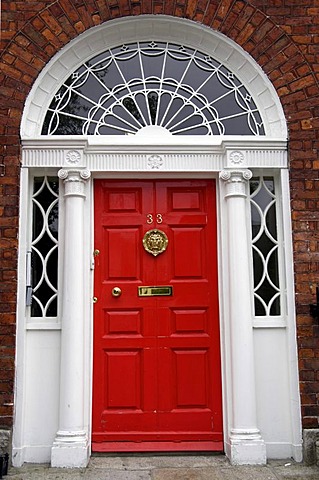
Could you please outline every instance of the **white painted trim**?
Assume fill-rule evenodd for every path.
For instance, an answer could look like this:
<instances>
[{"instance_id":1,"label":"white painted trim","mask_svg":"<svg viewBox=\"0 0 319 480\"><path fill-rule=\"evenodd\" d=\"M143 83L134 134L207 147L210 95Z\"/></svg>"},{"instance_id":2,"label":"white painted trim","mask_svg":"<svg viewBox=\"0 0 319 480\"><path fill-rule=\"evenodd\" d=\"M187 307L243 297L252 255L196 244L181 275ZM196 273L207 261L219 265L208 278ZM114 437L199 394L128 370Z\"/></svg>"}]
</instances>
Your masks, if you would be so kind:
<instances>
[{"instance_id":1,"label":"white painted trim","mask_svg":"<svg viewBox=\"0 0 319 480\"><path fill-rule=\"evenodd\" d=\"M295 461L297 456L298 458L299 453L297 453L295 446L290 443L284 442L266 442L266 446L267 456L268 459L285 459L294 458ZM297 450L299 450L300 446Z\"/></svg>"},{"instance_id":2,"label":"white painted trim","mask_svg":"<svg viewBox=\"0 0 319 480\"><path fill-rule=\"evenodd\" d=\"M24 459L18 464L14 464L14 466L18 467L23 465L23 463L41 463L46 464L50 463L51 453L51 445L41 445L39 446L25 446L19 449L17 453L17 458Z\"/></svg>"},{"instance_id":3,"label":"white painted trim","mask_svg":"<svg viewBox=\"0 0 319 480\"><path fill-rule=\"evenodd\" d=\"M109 21L101 25L92 28L77 37L58 52L45 67L37 79L27 99L21 124L21 135L23 139L40 135L45 114L53 96L72 71L78 68L85 61L108 48L138 40L142 41L161 40L176 42L195 49L199 49L219 61L236 74L251 94L263 119L267 136L287 138L287 130L284 113L276 92L272 84L252 57L233 41L221 33L189 20L161 15L144 15L136 17L126 17Z\"/></svg>"},{"instance_id":4,"label":"white painted trim","mask_svg":"<svg viewBox=\"0 0 319 480\"><path fill-rule=\"evenodd\" d=\"M302 462L303 460L303 444L301 439L301 443L300 443L296 445L292 444L292 455L293 459L297 462ZM299 416L300 418L300 415Z\"/></svg>"},{"instance_id":5,"label":"white painted trim","mask_svg":"<svg viewBox=\"0 0 319 480\"><path fill-rule=\"evenodd\" d=\"M20 466L25 462L24 455L23 445L24 431L25 407L24 397L25 393L25 311L26 277L26 266L27 236L28 232L27 226L28 218L29 192L29 171L22 168L20 177L21 181L20 197L19 238L18 265L17 313L16 340L16 357L15 362L16 366L15 377L14 406L15 404L12 449L12 462L14 466Z\"/></svg>"},{"instance_id":6,"label":"white painted trim","mask_svg":"<svg viewBox=\"0 0 319 480\"><path fill-rule=\"evenodd\" d=\"M277 316L266 316L254 317L253 320L253 327L256 328L285 328L287 323L286 319L286 315L275 317Z\"/></svg>"},{"instance_id":7,"label":"white painted trim","mask_svg":"<svg viewBox=\"0 0 319 480\"><path fill-rule=\"evenodd\" d=\"M281 190L282 206L283 228L284 241L285 261L286 296L287 300L287 335L288 355L289 359L288 366L289 376L290 380L289 385L290 391L292 438L294 449L293 453L295 461L302 462L302 435L301 412L301 405L299 385L298 355L297 346L296 316L295 303L294 272L293 267L294 263L293 256L292 233L292 229L290 207L289 174L288 170L281 171Z\"/></svg>"},{"instance_id":8,"label":"white painted trim","mask_svg":"<svg viewBox=\"0 0 319 480\"><path fill-rule=\"evenodd\" d=\"M228 243L227 224L220 219L225 219L227 215L225 193L225 182L217 178L216 181L217 221L218 255L218 277L219 299L219 316L221 360L222 390L223 416L224 450L228 458L230 458L230 446L228 442L231 427L233 419L232 414L232 397L233 399L231 376L228 372L231 372L231 354L229 346L230 344L230 335L229 304L227 297L224 293L228 291L228 276L224 273L229 271L228 257L226 253L228 250Z\"/></svg>"},{"instance_id":9,"label":"white painted trim","mask_svg":"<svg viewBox=\"0 0 319 480\"><path fill-rule=\"evenodd\" d=\"M48 321L47 318L42 318L37 322L31 321L27 321L26 328L26 330L61 330L61 323L57 321L53 322Z\"/></svg>"}]
</instances>

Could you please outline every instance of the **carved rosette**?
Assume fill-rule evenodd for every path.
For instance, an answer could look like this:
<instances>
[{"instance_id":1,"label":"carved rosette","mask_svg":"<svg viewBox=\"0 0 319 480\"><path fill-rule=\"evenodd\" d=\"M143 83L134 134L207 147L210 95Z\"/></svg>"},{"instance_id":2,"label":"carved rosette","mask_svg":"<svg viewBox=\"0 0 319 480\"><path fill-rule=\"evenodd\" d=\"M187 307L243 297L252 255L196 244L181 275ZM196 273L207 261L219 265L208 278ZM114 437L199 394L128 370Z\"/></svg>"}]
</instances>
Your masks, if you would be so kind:
<instances>
[{"instance_id":1,"label":"carved rosette","mask_svg":"<svg viewBox=\"0 0 319 480\"><path fill-rule=\"evenodd\" d=\"M246 168L241 170L225 170L221 171L219 177L226 182L226 192L225 197L240 196L245 197L247 196L246 189L247 182L252 178L252 172Z\"/></svg>"},{"instance_id":2,"label":"carved rosette","mask_svg":"<svg viewBox=\"0 0 319 480\"><path fill-rule=\"evenodd\" d=\"M229 161L230 165L236 168L236 167L240 167L244 166L244 161L245 159L244 154L240 151L231 151L229 155Z\"/></svg>"},{"instance_id":3,"label":"carved rosette","mask_svg":"<svg viewBox=\"0 0 319 480\"><path fill-rule=\"evenodd\" d=\"M85 182L89 179L91 175L89 170L74 170L60 169L58 173L58 177L64 181L65 191L64 196L76 196L85 197Z\"/></svg>"},{"instance_id":4,"label":"carved rosette","mask_svg":"<svg viewBox=\"0 0 319 480\"><path fill-rule=\"evenodd\" d=\"M164 164L163 158L159 155L153 155L148 158L147 165L149 169L161 169L163 166L163 162Z\"/></svg>"},{"instance_id":5,"label":"carved rosette","mask_svg":"<svg viewBox=\"0 0 319 480\"><path fill-rule=\"evenodd\" d=\"M66 163L68 163L70 165L75 165L80 163L81 159L81 155L79 151L75 150L71 150L67 152L66 157Z\"/></svg>"}]
</instances>

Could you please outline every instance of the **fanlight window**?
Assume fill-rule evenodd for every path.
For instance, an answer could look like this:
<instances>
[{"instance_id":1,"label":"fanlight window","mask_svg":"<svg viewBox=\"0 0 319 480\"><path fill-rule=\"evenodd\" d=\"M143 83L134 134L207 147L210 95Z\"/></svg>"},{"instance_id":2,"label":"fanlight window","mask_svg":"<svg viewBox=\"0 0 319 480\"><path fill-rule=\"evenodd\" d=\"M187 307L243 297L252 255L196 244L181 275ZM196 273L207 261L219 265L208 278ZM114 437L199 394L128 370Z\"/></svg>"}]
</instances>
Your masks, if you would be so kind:
<instances>
[{"instance_id":1,"label":"fanlight window","mask_svg":"<svg viewBox=\"0 0 319 480\"><path fill-rule=\"evenodd\" d=\"M194 49L170 43L153 41L132 43L109 49L86 62L71 74L55 95L47 111L42 130L43 135L114 135L135 134L143 128L150 126L155 126L164 128L174 135L265 135L261 117L250 94L234 73L208 55Z\"/></svg>"}]
</instances>

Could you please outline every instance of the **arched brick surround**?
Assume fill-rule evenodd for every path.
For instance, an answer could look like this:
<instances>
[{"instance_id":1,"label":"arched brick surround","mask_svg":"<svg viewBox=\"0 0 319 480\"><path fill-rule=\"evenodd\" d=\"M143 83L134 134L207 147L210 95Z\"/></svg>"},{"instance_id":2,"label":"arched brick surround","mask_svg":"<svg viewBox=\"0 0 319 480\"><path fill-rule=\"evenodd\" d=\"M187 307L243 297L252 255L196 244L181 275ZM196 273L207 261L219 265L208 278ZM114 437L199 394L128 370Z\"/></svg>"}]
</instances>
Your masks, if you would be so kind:
<instances>
[{"instance_id":1,"label":"arched brick surround","mask_svg":"<svg viewBox=\"0 0 319 480\"><path fill-rule=\"evenodd\" d=\"M319 408L317 397L319 390L319 354L318 345L319 327L309 314L309 304L315 302L315 288L318 281L319 252L318 231L319 223L318 208L319 204L318 157L319 135L319 50L318 45L319 5L317 1L300 0L297 7L293 0L280 0L276 2L231 0L164 1L70 0L19 2L4 0L2 4L2 50L0 68L0 129L1 135L0 154L0 339L1 372L0 377L0 427L12 427L16 298L18 229L18 201L20 154L19 132L21 117L26 98L35 80L48 61L68 42L86 30L116 17L145 14L162 14L191 19L221 32L233 40L252 56L271 80L283 105L289 130L289 153L291 165L291 192L295 263L296 295L303 423L305 427L318 428Z\"/></svg>"}]
</instances>

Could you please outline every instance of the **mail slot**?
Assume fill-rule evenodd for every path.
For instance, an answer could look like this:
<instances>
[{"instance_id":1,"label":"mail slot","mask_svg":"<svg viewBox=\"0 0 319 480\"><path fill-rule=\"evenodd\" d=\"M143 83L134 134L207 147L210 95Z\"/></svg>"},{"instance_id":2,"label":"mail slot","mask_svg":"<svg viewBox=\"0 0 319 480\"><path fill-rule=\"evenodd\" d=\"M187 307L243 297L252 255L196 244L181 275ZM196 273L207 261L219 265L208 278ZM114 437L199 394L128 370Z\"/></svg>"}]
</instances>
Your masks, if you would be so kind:
<instances>
[{"instance_id":1,"label":"mail slot","mask_svg":"<svg viewBox=\"0 0 319 480\"><path fill-rule=\"evenodd\" d=\"M172 286L142 286L138 287L138 296L145 296L149 297L150 296L172 296L173 292L173 290Z\"/></svg>"}]
</instances>

